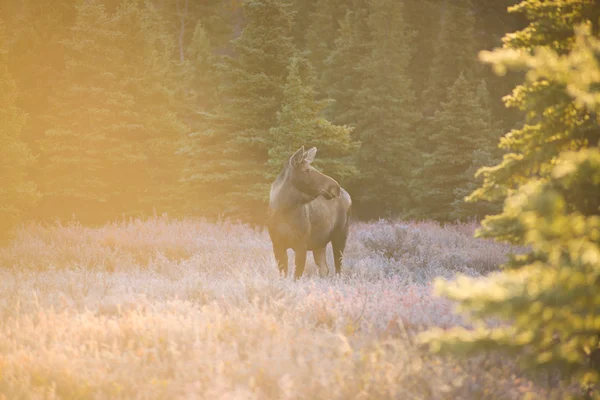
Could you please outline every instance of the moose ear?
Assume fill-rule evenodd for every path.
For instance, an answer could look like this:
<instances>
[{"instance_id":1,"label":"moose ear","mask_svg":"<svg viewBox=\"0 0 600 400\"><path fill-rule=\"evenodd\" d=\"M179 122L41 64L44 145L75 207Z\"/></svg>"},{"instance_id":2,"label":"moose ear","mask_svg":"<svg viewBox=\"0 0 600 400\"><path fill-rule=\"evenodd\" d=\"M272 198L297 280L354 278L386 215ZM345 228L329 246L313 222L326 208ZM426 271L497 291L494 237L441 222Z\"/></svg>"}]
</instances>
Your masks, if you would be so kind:
<instances>
[{"instance_id":1,"label":"moose ear","mask_svg":"<svg viewBox=\"0 0 600 400\"><path fill-rule=\"evenodd\" d=\"M314 161L317 150L317 148L315 147L313 147L307 151L306 152L304 155L304 159L306 162L310 164L311 163Z\"/></svg>"},{"instance_id":2,"label":"moose ear","mask_svg":"<svg viewBox=\"0 0 600 400\"><path fill-rule=\"evenodd\" d=\"M294 166L298 165L303 161L304 157L304 146L303 146L295 152L291 157L289 161L290 166L294 167Z\"/></svg>"}]
</instances>

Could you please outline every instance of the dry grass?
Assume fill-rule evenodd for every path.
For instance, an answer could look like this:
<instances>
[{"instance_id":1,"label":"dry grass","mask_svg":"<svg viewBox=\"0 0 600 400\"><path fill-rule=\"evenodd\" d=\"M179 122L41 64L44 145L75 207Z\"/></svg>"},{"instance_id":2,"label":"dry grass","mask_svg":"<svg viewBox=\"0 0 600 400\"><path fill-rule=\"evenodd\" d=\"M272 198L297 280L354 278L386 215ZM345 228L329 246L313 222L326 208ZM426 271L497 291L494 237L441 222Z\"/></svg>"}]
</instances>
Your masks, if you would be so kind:
<instances>
[{"instance_id":1,"label":"dry grass","mask_svg":"<svg viewBox=\"0 0 600 400\"><path fill-rule=\"evenodd\" d=\"M0 398L15 399L265 399L516 399L530 392L547 399L547 393L519 375L517 369L506 361L485 357L463 361L443 359L428 355L413 344L414 332L430 326L449 326L463 323L447 301L432 296L430 285L433 276L452 277L457 271L475 275L494 269L505 257L509 247L470 238L473 226L440 227L432 223L402 224L387 222L355 225L346 255L346 267L341 278L318 279L312 258L300 283L278 277L266 232L237 224L213 224L202 221L171 221L160 217L149 221L110 224L96 229L76 225L24 226L13 243L0 251Z\"/></svg>"}]
</instances>

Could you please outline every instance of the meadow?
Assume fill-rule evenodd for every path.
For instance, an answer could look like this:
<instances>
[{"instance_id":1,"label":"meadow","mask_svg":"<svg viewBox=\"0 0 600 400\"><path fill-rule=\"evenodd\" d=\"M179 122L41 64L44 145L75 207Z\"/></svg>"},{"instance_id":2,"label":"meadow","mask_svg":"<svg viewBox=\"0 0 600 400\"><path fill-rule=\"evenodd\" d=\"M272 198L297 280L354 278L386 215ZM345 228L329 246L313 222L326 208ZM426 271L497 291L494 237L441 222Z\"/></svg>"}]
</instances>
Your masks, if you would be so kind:
<instances>
[{"instance_id":1,"label":"meadow","mask_svg":"<svg viewBox=\"0 0 600 400\"><path fill-rule=\"evenodd\" d=\"M145 221L121 221L94 228L73 224L23 225L12 242L0 249L0 399L493 399L548 398L543 379L523 376L515 363L494 353L466 359L430 355L415 339L419 331L435 326L444 328L469 322L454 312L453 304L432 294L432 282L437 276L451 279L458 273L476 276L495 272L513 249L507 245L472 237L476 224L439 225L431 222L391 222L355 223L350 234L342 276L320 279L310 255L303 279L297 282L279 277L266 230L229 222L212 223L201 220L172 220L158 217Z\"/></svg>"}]
</instances>

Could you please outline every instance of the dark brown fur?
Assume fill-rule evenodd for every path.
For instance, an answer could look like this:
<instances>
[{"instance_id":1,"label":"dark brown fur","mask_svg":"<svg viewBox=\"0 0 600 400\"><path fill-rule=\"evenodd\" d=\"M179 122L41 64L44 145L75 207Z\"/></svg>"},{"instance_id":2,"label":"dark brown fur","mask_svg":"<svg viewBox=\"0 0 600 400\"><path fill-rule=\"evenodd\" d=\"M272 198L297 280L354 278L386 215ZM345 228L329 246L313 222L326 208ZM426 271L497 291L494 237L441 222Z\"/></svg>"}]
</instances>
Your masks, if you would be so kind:
<instances>
[{"instance_id":1,"label":"dark brown fur","mask_svg":"<svg viewBox=\"0 0 600 400\"><path fill-rule=\"evenodd\" d=\"M326 259L326 245L332 243L336 273L341 273L342 259L348 234L351 199L349 195L334 179L319 172L310 165L316 153L316 148L305 151L302 146L290 159L271 187L268 215L268 230L273 246L273 250L281 273L287 276L288 264L287 249L292 248L295 254L295 279L301 278L304 270L307 251L312 251L321 277L327 276L329 272Z\"/></svg>"}]
</instances>

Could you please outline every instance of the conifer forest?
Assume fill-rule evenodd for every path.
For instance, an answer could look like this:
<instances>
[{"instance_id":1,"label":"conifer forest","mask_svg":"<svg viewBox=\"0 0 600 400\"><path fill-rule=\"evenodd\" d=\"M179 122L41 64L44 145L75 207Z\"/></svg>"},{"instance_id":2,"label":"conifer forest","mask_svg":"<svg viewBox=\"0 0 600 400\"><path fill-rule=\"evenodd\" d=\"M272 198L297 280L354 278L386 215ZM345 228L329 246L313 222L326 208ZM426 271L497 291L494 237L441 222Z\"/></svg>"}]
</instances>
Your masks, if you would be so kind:
<instances>
[{"instance_id":1,"label":"conifer forest","mask_svg":"<svg viewBox=\"0 0 600 400\"><path fill-rule=\"evenodd\" d=\"M12 147L7 162L11 185L18 185L2 196L3 214L13 221L21 216L45 220L74 218L85 223L101 223L117 218L155 215L225 217L255 222L263 218L270 184L280 171L283 162L301 145L318 147L316 166L337 180L353 194L355 214L362 219L397 217L446 221L477 219L498 208L496 203L471 205L462 200L480 183L473 175L480 167L497 164L503 155L497 144L504 133L523 123L523 114L503 107L501 99L518 79L500 79L478 61L478 51L501 46L503 34L526 27L524 16L505 12L514 1L457 0L453 1L318 1L155 0L145 1L5 0L1 10L2 106Z\"/></svg>"},{"instance_id":2,"label":"conifer forest","mask_svg":"<svg viewBox=\"0 0 600 400\"><path fill-rule=\"evenodd\" d=\"M600 399L600 0L0 0L0 399ZM287 277L288 248L278 252L267 216L277 194L272 182L289 177L300 163L334 189L313 189L311 201L346 201L348 214L341 251L302 247L309 255L304 276ZM290 268L298 272L299 252L290 245ZM282 231L292 232L294 219Z\"/></svg>"}]
</instances>

